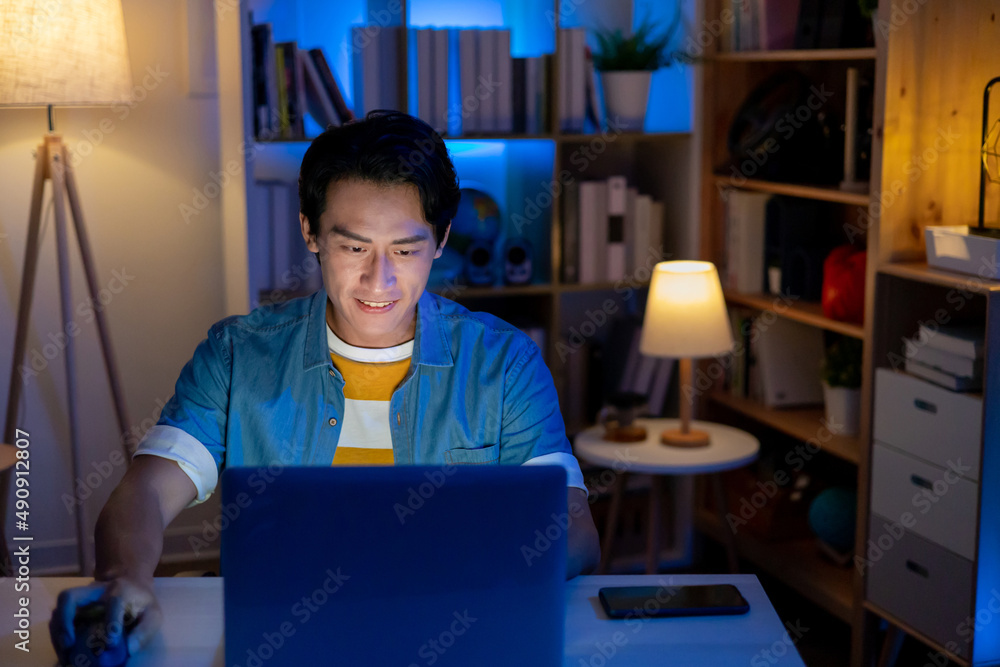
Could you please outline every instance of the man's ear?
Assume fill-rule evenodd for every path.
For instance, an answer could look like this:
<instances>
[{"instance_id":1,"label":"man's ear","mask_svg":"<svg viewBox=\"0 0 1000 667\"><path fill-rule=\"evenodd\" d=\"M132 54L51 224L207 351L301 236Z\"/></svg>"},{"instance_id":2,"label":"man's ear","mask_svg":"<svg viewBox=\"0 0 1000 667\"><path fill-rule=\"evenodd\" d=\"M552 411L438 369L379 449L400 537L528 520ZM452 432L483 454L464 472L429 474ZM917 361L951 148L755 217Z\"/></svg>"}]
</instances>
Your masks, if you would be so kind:
<instances>
[{"instance_id":1,"label":"man's ear","mask_svg":"<svg viewBox=\"0 0 1000 667\"><path fill-rule=\"evenodd\" d=\"M434 257L435 259L441 256L449 235L451 223L449 222L443 237L435 252Z\"/></svg>"},{"instance_id":2,"label":"man's ear","mask_svg":"<svg viewBox=\"0 0 1000 667\"><path fill-rule=\"evenodd\" d=\"M309 250L314 253L318 253L319 251L318 243L316 237L311 232L308 219L300 212L299 216L301 232L304 239Z\"/></svg>"}]
</instances>

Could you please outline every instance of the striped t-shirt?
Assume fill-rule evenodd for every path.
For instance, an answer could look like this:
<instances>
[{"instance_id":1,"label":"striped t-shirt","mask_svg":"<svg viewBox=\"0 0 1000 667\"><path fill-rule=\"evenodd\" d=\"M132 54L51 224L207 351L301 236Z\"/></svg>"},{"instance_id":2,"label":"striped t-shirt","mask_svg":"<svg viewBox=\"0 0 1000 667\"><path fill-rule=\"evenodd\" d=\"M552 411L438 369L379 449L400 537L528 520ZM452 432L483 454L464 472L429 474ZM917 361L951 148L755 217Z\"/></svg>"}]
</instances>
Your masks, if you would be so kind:
<instances>
[{"instance_id":1,"label":"striped t-shirt","mask_svg":"<svg viewBox=\"0 0 1000 667\"><path fill-rule=\"evenodd\" d=\"M332 465L390 465L394 463L390 425L390 400L395 389L402 381L409 369L413 346L413 340L388 348L363 348L350 345L338 337L327 325L328 345L333 363L344 377L345 404L341 430Z\"/></svg>"}]
</instances>

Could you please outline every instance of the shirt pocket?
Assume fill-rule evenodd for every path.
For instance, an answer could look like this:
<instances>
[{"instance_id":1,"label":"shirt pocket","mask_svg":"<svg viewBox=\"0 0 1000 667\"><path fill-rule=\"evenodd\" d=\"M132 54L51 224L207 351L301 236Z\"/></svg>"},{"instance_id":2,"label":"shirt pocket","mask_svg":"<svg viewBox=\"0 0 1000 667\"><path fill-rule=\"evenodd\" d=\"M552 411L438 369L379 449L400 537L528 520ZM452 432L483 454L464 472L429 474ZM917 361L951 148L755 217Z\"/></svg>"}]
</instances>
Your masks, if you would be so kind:
<instances>
[{"instance_id":1,"label":"shirt pocket","mask_svg":"<svg viewBox=\"0 0 1000 667\"><path fill-rule=\"evenodd\" d=\"M498 464L500 449L498 445L493 444L477 448L454 448L445 451L445 458L448 463L454 465L481 465Z\"/></svg>"}]
</instances>

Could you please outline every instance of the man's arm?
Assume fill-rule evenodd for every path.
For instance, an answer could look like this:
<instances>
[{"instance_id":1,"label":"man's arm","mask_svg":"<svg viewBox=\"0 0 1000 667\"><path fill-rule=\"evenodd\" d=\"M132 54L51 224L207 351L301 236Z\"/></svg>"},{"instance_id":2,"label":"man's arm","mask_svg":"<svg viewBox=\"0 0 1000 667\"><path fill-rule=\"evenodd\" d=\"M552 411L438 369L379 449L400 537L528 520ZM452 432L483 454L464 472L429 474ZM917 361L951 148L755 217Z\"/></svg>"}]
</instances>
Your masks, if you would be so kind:
<instances>
[{"instance_id":1,"label":"man's arm","mask_svg":"<svg viewBox=\"0 0 1000 667\"><path fill-rule=\"evenodd\" d=\"M600 549L598 535L590 510L587 493L577 487L568 487L567 502L568 512L571 519L568 532L567 549L567 563L566 578L570 579L581 574L590 574L600 561Z\"/></svg>"},{"instance_id":2,"label":"man's arm","mask_svg":"<svg viewBox=\"0 0 1000 667\"><path fill-rule=\"evenodd\" d=\"M108 609L109 638L115 642L119 636L127 613L132 616L142 615L142 620L132 631L129 642L130 653L136 653L160 627L162 615L153 592L153 574L162 552L164 528L197 496L197 489L192 481L176 462L158 456L144 455L136 457L101 512L95 531L96 567L94 584L82 588L68 589L61 593L49 627L55 648L72 646L74 641L73 620L78 607L94 602L102 602Z\"/></svg>"}]
</instances>

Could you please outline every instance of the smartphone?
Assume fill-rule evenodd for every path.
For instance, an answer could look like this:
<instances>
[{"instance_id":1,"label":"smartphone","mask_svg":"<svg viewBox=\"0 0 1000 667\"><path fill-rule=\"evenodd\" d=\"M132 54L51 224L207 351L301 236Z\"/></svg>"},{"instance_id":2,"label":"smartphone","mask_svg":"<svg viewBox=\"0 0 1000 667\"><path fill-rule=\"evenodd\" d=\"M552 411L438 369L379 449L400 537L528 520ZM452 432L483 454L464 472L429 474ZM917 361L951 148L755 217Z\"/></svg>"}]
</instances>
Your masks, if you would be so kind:
<instances>
[{"instance_id":1,"label":"smartphone","mask_svg":"<svg viewBox=\"0 0 1000 667\"><path fill-rule=\"evenodd\" d=\"M599 598L607 615L613 618L661 617L745 614L749 611L749 604L734 585L721 585L607 587L599 589Z\"/></svg>"}]
</instances>

